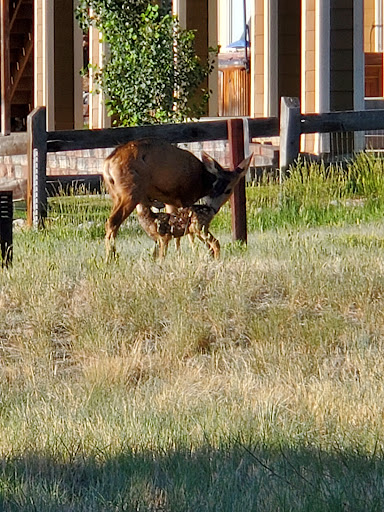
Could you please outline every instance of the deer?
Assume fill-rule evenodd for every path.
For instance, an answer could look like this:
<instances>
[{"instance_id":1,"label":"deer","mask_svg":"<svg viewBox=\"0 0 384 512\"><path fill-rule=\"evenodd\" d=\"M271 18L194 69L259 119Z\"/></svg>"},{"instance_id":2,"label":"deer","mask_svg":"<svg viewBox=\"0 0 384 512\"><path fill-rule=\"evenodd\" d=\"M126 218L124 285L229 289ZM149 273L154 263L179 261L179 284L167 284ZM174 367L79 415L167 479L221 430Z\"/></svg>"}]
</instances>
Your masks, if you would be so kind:
<instances>
[{"instance_id":1,"label":"deer","mask_svg":"<svg viewBox=\"0 0 384 512\"><path fill-rule=\"evenodd\" d=\"M107 260L111 259L116 253L116 236L121 225L139 204L149 207L157 201L164 203L168 214L178 208L189 207L206 196L211 195L213 202L215 197L224 194L227 199L233 190L231 185L239 173L225 170L214 159L204 152L202 154L202 161L188 151L180 148L160 139L139 139L119 146L106 158L103 171L104 182L113 202L112 210L105 226L105 240ZM245 165L243 160L239 168Z\"/></svg>"},{"instance_id":2,"label":"deer","mask_svg":"<svg viewBox=\"0 0 384 512\"><path fill-rule=\"evenodd\" d=\"M220 257L220 245L218 240L209 232L209 226L215 214L214 209L209 206L199 204L188 207L181 208L172 213L163 212L155 213L150 208L139 203L136 208L139 222L144 231L155 241L155 248L153 252L153 257L162 260L166 254L169 242L173 239L177 240L186 235L193 239L195 235L207 245L209 249L209 253L217 259ZM175 246L179 249L179 243Z\"/></svg>"},{"instance_id":3,"label":"deer","mask_svg":"<svg viewBox=\"0 0 384 512\"><path fill-rule=\"evenodd\" d=\"M179 208L171 213L167 212L161 212L155 213L151 208L140 203L136 206L139 222L144 231L155 241L155 248L153 254L154 258L164 259L170 240L174 239L178 240L183 236L188 235L193 240L195 236L205 243L209 250L209 254L218 260L220 256L220 243L212 234L209 230L211 222L222 206L228 199L241 178L245 175L248 169L251 158L251 155L241 163L236 170L232 172L231 181L223 187L223 183L214 185L212 193L204 197L204 204L196 204L189 207Z\"/></svg>"}]
</instances>

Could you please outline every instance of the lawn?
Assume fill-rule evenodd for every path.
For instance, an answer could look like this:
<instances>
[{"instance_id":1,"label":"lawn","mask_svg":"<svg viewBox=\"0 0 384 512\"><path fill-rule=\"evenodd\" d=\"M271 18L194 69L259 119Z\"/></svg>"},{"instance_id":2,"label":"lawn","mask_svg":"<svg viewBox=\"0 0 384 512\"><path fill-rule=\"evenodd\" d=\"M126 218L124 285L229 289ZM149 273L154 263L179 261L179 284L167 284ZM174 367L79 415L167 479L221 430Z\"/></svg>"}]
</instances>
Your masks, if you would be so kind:
<instances>
[{"instance_id":1,"label":"lawn","mask_svg":"<svg viewBox=\"0 0 384 512\"><path fill-rule=\"evenodd\" d=\"M324 511L381 511L384 507L384 361L384 203L382 161L362 155L346 169L329 169L300 163L282 187L270 182L247 188L249 237L247 248L230 241L228 207L223 208L211 228L222 244L222 260L210 261L202 244L192 248L183 239L181 255L172 248L163 263L151 259L152 243L141 231L133 214L118 236L119 260L105 264L102 227L109 208L108 198L59 198L52 201L46 231L14 230L14 266L0 273L0 510L9 511Z\"/></svg>"}]
</instances>

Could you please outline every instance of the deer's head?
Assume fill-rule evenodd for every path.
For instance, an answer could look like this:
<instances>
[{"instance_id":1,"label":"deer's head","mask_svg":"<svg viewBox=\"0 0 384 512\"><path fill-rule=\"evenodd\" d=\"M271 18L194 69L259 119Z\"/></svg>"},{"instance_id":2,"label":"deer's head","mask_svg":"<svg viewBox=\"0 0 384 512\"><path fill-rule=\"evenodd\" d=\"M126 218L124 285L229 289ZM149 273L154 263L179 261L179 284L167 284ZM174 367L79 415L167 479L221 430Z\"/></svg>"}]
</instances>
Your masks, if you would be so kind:
<instances>
[{"instance_id":1,"label":"deer's head","mask_svg":"<svg viewBox=\"0 0 384 512\"><path fill-rule=\"evenodd\" d=\"M252 154L245 159L232 171L225 171L220 164L203 151L202 156L202 160L207 170L216 177L214 182L211 193L203 198L203 202L218 212L222 205L227 201L242 177L244 177L250 165Z\"/></svg>"}]
</instances>

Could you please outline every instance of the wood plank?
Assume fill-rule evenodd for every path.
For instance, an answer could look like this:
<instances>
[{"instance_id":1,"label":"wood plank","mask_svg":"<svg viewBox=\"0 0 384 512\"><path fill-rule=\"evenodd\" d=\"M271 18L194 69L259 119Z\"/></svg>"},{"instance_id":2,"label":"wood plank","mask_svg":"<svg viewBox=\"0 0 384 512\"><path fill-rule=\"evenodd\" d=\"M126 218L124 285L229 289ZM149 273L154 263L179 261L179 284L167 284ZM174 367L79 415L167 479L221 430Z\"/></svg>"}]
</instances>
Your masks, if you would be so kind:
<instances>
[{"instance_id":1,"label":"wood plank","mask_svg":"<svg viewBox=\"0 0 384 512\"><path fill-rule=\"evenodd\" d=\"M24 47L25 53L20 57L19 64L19 68L14 76L14 82L11 88L11 98L13 97L15 93L18 86L19 82L23 75L25 69L28 62L33 49L33 41L31 40L27 40L25 44L25 49Z\"/></svg>"},{"instance_id":2,"label":"wood plank","mask_svg":"<svg viewBox=\"0 0 384 512\"><path fill-rule=\"evenodd\" d=\"M300 128L302 133L319 133L342 132L374 130L380 130L384 129L384 110L367 110L365 111L342 111L319 114L305 114L301 116Z\"/></svg>"},{"instance_id":3,"label":"wood plank","mask_svg":"<svg viewBox=\"0 0 384 512\"><path fill-rule=\"evenodd\" d=\"M250 138L265 137L271 137L279 135L279 119L276 117L272 117L268 118L252 118L248 119L249 133Z\"/></svg>"},{"instance_id":4,"label":"wood plank","mask_svg":"<svg viewBox=\"0 0 384 512\"><path fill-rule=\"evenodd\" d=\"M18 1L14 4L15 6L12 13L12 17L10 21L10 29L11 31L13 27L15 22L16 22L17 16L22 3L22 0L16 0Z\"/></svg>"},{"instance_id":5,"label":"wood plank","mask_svg":"<svg viewBox=\"0 0 384 512\"><path fill-rule=\"evenodd\" d=\"M230 199L231 208L232 230L232 237L234 241L241 241L247 243L246 199L245 190L245 178L242 178L240 182L237 185ZM228 121L228 138L230 150L231 169L236 169L239 164L244 160L244 138L243 119L232 119Z\"/></svg>"},{"instance_id":6,"label":"wood plank","mask_svg":"<svg viewBox=\"0 0 384 512\"><path fill-rule=\"evenodd\" d=\"M47 148L49 152L55 152L84 149L105 148L113 147L134 140L144 138L160 138L172 143L181 142L205 141L214 140L227 140L227 125L226 121L206 121L204 122L171 124L161 125L153 125L124 128L114 128L95 130L71 130L47 132Z\"/></svg>"},{"instance_id":7,"label":"wood plank","mask_svg":"<svg viewBox=\"0 0 384 512\"><path fill-rule=\"evenodd\" d=\"M11 131L11 107L10 84L10 59L9 40L10 36L9 23L9 0L1 0L0 3L1 36L1 41L0 45L1 49L0 67L1 85L1 131L2 135L8 135Z\"/></svg>"},{"instance_id":8,"label":"wood plank","mask_svg":"<svg viewBox=\"0 0 384 512\"><path fill-rule=\"evenodd\" d=\"M227 140L228 136L227 127L227 121L204 121L193 123L187 123L120 128L113 128L98 130L68 130L48 132L47 137L47 147L49 152L54 152L85 149L106 148L113 147L134 140L142 138L161 138L173 143L177 143L216 140ZM259 119L249 119L249 138L258 137L279 136L279 122L277 118L261 118Z\"/></svg>"},{"instance_id":9,"label":"wood plank","mask_svg":"<svg viewBox=\"0 0 384 512\"><path fill-rule=\"evenodd\" d=\"M300 123L301 119L300 110L300 102L298 98L286 97L282 97L281 100L280 135L280 180L282 181L288 168L298 157L300 146L300 131L301 127Z\"/></svg>"},{"instance_id":10,"label":"wood plank","mask_svg":"<svg viewBox=\"0 0 384 512\"><path fill-rule=\"evenodd\" d=\"M47 213L46 178L46 160L47 156L46 131L46 107L36 107L28 116L27 120L28 142L28 166L27 189L27 222L29 226L42 227Z\"/></svg>"}]
</instances>

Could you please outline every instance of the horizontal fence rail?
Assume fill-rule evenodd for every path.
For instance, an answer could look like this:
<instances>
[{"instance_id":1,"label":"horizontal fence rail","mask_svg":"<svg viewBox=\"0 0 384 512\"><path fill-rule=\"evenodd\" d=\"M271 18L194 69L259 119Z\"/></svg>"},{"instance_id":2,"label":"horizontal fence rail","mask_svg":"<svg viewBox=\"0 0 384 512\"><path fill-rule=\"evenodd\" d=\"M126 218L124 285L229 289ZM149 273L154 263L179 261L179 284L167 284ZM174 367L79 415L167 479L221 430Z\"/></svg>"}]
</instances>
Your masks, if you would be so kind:
<instances>
[{"instance_id":1,"label":"horizontal fence rail","mask_svg":"<svg viewBox=\"0 0 384 512\"><path fill-rule=\"evenodd\" d=\"M160 138L172 143L181 143L205 141L228 140L228 133L227 120L221 121L207 121L162 125L89 130L78 130L56 131L46 132L47 152L55 152L86 149L105 148L113 147L133 140L145 138ZM279 124L277 118L248 119L249 137L262 137L279 136Z\"/></svg>"},{"instance_id":2,"label":"horizontal fence rail","mask_svg":"<svg viewBox=\"0 0 384 512\"><path fill-rule=\"evenodd\" d=\"M384 110L367 110L363 111L352 111L332 112L320 114L301 114L300 123L301 133L305 134L310 133L352 132L356 131L377 130L384 129Z\"/></svg>"}]
</instances>

